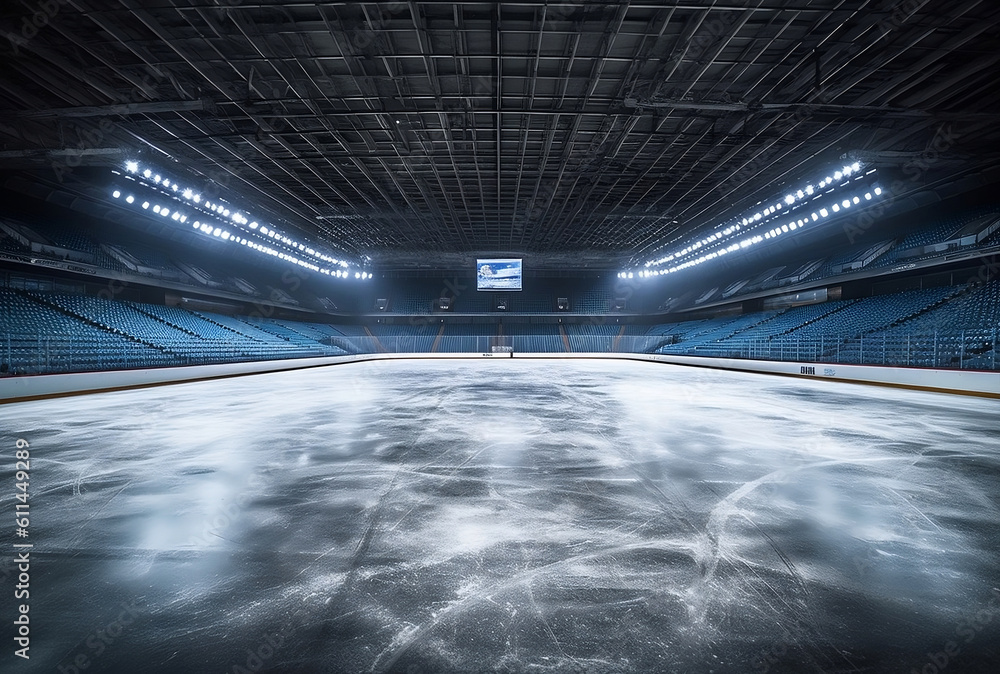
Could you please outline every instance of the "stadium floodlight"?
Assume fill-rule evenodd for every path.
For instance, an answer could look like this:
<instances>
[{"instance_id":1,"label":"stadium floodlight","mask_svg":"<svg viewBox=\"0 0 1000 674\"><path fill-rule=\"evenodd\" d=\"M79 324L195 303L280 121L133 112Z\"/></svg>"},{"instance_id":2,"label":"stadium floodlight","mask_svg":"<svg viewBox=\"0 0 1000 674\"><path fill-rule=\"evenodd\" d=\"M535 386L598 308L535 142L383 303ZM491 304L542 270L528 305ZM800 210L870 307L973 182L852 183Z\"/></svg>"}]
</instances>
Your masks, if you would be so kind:
<instances>
[{"instance_id":1,"label":"stadium floodlight","mask_svg":"<svg viewBox=\"0 0 1000 674\"><path fill-rule=\"evenodd\" d=\"M190 186L183 186L179 180L155 172L154 168L142 166L138 161L125 162L126 173L136 174L135 180L147 187L158 188L173 198L196 203L199 210L209 211L229 223L246 228L247 234L260 228L271 241L292 252L305 255L328 264L339 266L346 270L339 276L349 278L347 262L335 259L308 245L285 235L273 228L265 228L255 221L251 224L249 215L240 208L221 200L214 203L198 194ZM259 252L284 260L317 272L323 272L322 268L308 260L272 247L256 244L251 240L243 238L237 233L195 220L192 227L211 235L221 237L222 232L226 232L230 241L237 241ZM162 217L171 217L176 222L187 223L188 216L158 203L153 210ZM361 279L371 278L371 273L359 272ZM122 194L120 189L115 189L114 198L120 198ZM145 200L142 204L143 209L149 209L151 203ZM135 197L131 195L128 204L137 203Z\"/></svg>"},{"instance_id":2,"label":"stadium floodlight","mask_svg":"<svg viewBox=\"0 0 1000 674\"><path fill-rule=\"evenodd\" d=\"M854 196L852 200L853 204L857 205L858 204L860 203L860 198L856 196Z\"/></svg>"},{"instance_id":3,"label":"stadium floodlight","mask_svg":"<svg viewBox=\"0 0 1000 674\"><path fill-rule=\"evenodd\" d=\"M120 197L122 195L121 194L120 190L114 190L112 193L112 197L116 199Z\"/></svg>"},{"instance_id":4,"label":"stadium floodlight","mask_svg":"<svg viewBox=\"0 0 1000 674\"><path fill-rule=\"evenodd\" d=\"M879 187L875 187L873 191L876 196L878 196L882 194L882 189Z\"/></svg>"},{"instance_id":5,"label":"stadium floodlight","mask_svg":"<svg viewBox=\"0 0 1000 674\"><path fill-rule=\"evenodd\" d=\"M157 204L153 206L153 212L159 214L160 210L161 210L159 205Z\"/></svg>"},{"instance_id":6,"label":"stadium floodlight","mask_svg":"<svg viewBox=\"0 0 1000 674\"><path fill-rule=\"evenodd\" d=\"M821 208L819 212L822 217L828 217L829 213L826 208Z\"/></svg>"},{"instance_id":7,"label":"stadium floodlight","mask_svg":"<svg viewBox=\"0 0 1000 674\"><path fill-rule=\"evenodd\" d=\"M132 204L135 200L134 196L132 195L128 195L125 200L128 204Z\"/></svg>"}]
</instances>

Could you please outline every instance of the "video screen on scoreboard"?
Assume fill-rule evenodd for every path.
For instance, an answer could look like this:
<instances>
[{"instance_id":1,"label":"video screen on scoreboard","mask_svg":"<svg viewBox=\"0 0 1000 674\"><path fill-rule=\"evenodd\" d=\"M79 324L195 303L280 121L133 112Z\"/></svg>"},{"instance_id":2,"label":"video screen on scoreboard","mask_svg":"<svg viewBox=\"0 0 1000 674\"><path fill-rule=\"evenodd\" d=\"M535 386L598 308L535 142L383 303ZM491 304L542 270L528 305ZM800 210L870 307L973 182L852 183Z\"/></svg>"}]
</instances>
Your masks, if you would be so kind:
<instances>
[{"instance_id":1,"label":"video screen on scoreboard","mask_svg":"<svg viewBox=\"0 0 1000 674\"><path fill-rule=\"evenodd\" d=\"M522 290L522 259L477 259L477 290L516 291Z\"/></svg>"}]
</instances>

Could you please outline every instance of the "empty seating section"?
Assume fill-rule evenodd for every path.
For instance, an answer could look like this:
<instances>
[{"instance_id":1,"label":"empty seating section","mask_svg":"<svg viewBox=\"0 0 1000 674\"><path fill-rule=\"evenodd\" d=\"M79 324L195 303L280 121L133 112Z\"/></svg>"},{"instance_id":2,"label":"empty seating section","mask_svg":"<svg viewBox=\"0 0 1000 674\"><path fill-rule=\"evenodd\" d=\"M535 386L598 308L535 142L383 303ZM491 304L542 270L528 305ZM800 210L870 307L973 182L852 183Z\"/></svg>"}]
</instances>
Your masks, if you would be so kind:
<instances>
[{"instance_id":1,"label":"empty seating section","mask_svg":"<svg viewBox=\"0 0 1000 674\"><path fill-rule=\"evenodd\" d=\"M621 330L621 326L614 324L570 324L565 327L571 351L576 352L607 352L613 350L615 339Z\"/></svg>"},{"instance_id":2,"label":"empty seating section","mask_svg":"<svg viewBox=\"0 0 1000 674\"><path fill-rule=\"evenodd\" d=\"M39 301L49 304L71 315L115 333L123 334L135 341L157 349L165 355L164 364L172 364L171 354L182 355L190 353L196 338L189 334L165 323L153 320L126 303L106 300L99 298L81 295L49 294L37 294L32 296Z\"/></svg>"},{"instance_id":3,"label":"empty seating section","mask_svg":"<svg viewBox=\"0 0 1000 674\"><path fill-rule=\"evenodd\" d=\"M544 324L504 324L504 335L509 336L515 352L533 352L542 353L565 352L566 350L558 325Z\"/></svg>"},{"instance_id":4,"label":"empty seating section","mask_svg":"<svg viewBox=\"0 0 1000 674\"><path fill-rule=\"evenodd\" d=\"M99 327L20 292L0 287L0 358L14 373L31 374L131 367L152 367L172 364L173 358L162 351L129 338L123 334Z\"/></svg>"},{"instance_id":5,"label":"empty seating section","mask_svg":"<svg viewBox=\"0 0 1000 674\"><path fill-rule=\"evenodd\" d=\"M495 325L487 324L445 324L445 330L438 344L437 352L452 353L489 352L493 339L497 334Z\"/></svg>"},{"instance_id":6,"label":"empty seating section","mask_svg":"<svg viewBox=\"0 0 1000 674\"><path fill-rule=\"evenodd\" d=\"M306 354L315 356L338 355L342 350L332 350L320 344L317 340L304 335L293 328L267 318L254 318L240 317L241 321L261 331L278 338L295 347L296 355Z\"/></svg>"},{"instance_id":7,"label":"empty seating section","mask_svg":"<svg viewBox=\"0 0 1000 674\"><path fill-rule=\"evenodd\" d=\"M140 262L141 267L155 270L155 275L160 275L172 278L190 281L191 277L183 273L168 257L155 247L137 243L130 243L121 247Z\"/></svg>"},{"instance_id":8,"label":"empty seating section","mask_svg":"<svg viewBox=\"0 0 1000 674\"><path fill-rule=\"evenodd\" d=\"M986 205L968 209L962 213L946 217L915 222L911 231L897 235L897 243L866 265L870 268L882 268L898 264L901 260L910 261L928 259L943 255L947 251L936 251L913 255L913 250L948 241L965 226L974 221L995 214L1000 214L1000 206ZM815 271L808 274L803 280L813 280L838 276L834 269L838 266L863 257L866 252L875 248L874 235L864 235L847 248L840 249ZM788 270L781 271L772 277L761 280L768 275L769 271L747 282L730 295L739 297L759 290L782 285L779 277L786 275ZM1000 242L1000 232L996 232L978 245L987 248ZM957 242L955 248L971 248L973 244L959 247ZM879 233L880 237L885 238L885 234Z\"/></svg>"},{"instance_id":9,"label":"empty seating section","mask_svg":"<svg viewBox=\"0 0 1000 674\"><path fill-rule=\"evenodd\" d=\"M886 360L893 363L910 362L915 365L993 369L1000 365L996 346L1000 331L1000 280L994 280L986 284L972 288L952 299L928 311L872 336L867 343L868 358L877 357L881 341L884 346ZM849 358L856 352L859 361L862 357L865 344L859 340L847 349Z\"/></svg>"},{"instance_id":10,"label":"empty seating section","mask_svg":"<svg viewBox=\"0 0 1000 674\"><path fill-rule=\"evenodd\" d=\"M318 325L313 326L318 330L328 329L334 334L339 336L356 337L368 337L369 334L365 327L361 325L338 325L334 326Z\"/></svg>"},{"instance_id":11,"label":"empty seating section","mask_svg":"<svg viewBox=\"0 0 1000 674\"><path fill-rule=\"evenodd\" d=\"M902 259L905 252L922 247L945 242L950 240L951 236L973 220L983 217L998 210L996 206L986 206L973 209L961 214L952 216L918 228L907 235L885 255L875 262L873 266L878 267L891 265ZM922 259L939 255L938 251L926 255L922 255L904 258L908 260Z\"/></svg>"},{"instance_id":12,"label":"empty seating section","mask_svg":"<svg viewBox=\"0 0 1000 674\"><path fill-rule=\"evenodd\" d=\"M413 325L390 325L376 324L369 329L387 351L396 353L415 352L431 352L439 330L439 324L428 323Z\"/></svg>"},{"instance_id":13,"label":"empty seating section","mask_svg":"<svg viewBox=\"0 0 1000 674\"><path fill-rule=\"evenodd\" d=\"M594 289L582 292L578 298L570 306L571 311L576 313L593 314L597 315L610 313L613 300L612 294L610 291L599 289Z\"/></svg>"},{"instance_id":14,"label":"empty seating section","mask_svg":"<svg viewBox=\"0 0 1000 674\"><path fill-rule=\"evenodd\" d=\"M256 354L264 354L271 353L274 358L289 357L298 357L316 355L324 355L322 349L315 349L311 347L304 347L290 341L287 336L288 328L281 326L272 326L272 331L265 328L266 324L251 324L250 319L242 319L238 317L215 313L198 311L194 314L208 321L231 331L241 347ZM279 336L278 332L286 333Z\"/></svg>"},{"instance_id":15,"label":"empty seating section","mask_svg":"<svg viewBox=\"0 0 1000 674\"><path fill-rule=\"evenodd\" d=\"M30 251L29 249L21 244L18 240L4 232L0 230L0 251L2 251L19 254L24 254Z\"/></svg>"},{"instance_id":16,"label":"empty seating section","mask_svg":"<svg viewBox=\"0 0 1000 674\"><path fill-rule=\"evenodd\" d=\"M711 319L653 326L647 334L671 336L672 342L653 348L656 352L672 354L810 360L829 362L995 369L1000 366L1000 356L995 348L1000 330L1000 281L994 280L985 285L942 287L914 290L862 299L821 303L774 312L755 312L733 319Z\"/></svg>"},{"instance_id":17,"label":"empty seating section","mask_svg":"<svg viewBox=\"0 0 1000 674\"><path fill-rule=\"evenodd\" d=\"M986 283L922 289L851 300L833 301L791 308L643 326L595 321L591 323L442 323L432 320L417 324L334 325L190 311L186 309L73 294L0 288L0 357L16 372L25 374L133 367L147 367L374 352L489 352L494 344L508 344L517 352L653 352L673 354L803 360L807 361L995 369L1000 366L996 345L1000 328L1000 279Z\"/></svg>"},{"instance_id":18,"label":"empty seating section","mask_svg":"<svg viewBox=\"0 0 1000 674\"><path fill-rule=\"evenodd\" d=\"M764 311L733 317L722 317L706 321L695 330L689 334L689 338L696 339L703 342L708 342L729 337L758 324L775 316L778 311Z\"/></svg>"},{"instance_id":19,"label":"empty seating section","mask_svg":"<svg viewBox=\"0 0 1000 674\"><path fill-rule=\"evenodd\" d=\"M837 273L833 270L856 259L867 247L858 244L845 250L842 250L828 259L826 263L821 266L815 276L819 278L833 276Z\"/></svg>"},{"instance_id":20,"label":"empty seating section","mask_svg":"<svg viewBox=\"0 0 1000 674\"><path fill-rule=\"evenodd\" d=\"M410 294L393 298L389 305L389 312L399 314L426 314L431 312L433 308L433 303L430 297L414 294Z\"/></svg>"},{"instance_id":21,"label":"empty seating section","mask_svg":"<svg viewBox=\"0 0 1000 674\"><path fill-rule=\"evenodd\" d=\"M239 361L338 355L359 351L356 347L330 343L330 339L348 340L331 326L291 323L291 326L267 319L238 318L216 314L198 314L176 307L104 299L90 296L19 291L2 287L0 294L0 357L16 373L29 374L137 367L155 367Z\"/></svg>"},{"instance_id":22,"label":"empty seating section","mask_svg":"<svg viewBox=\"0 0 1000 674\"><path fill-rule=\"evenodd\" d=\"M761 312L747 316L737 322L733 330L723 329L724 336L720 338L715 337L717 328L706 331L699 335L694 332L688 337L677 343L664 346L659 351L663 353L697 353L701 355L731 355L740 349L742 344L757 340L766 340L794 329L847 306L852 301L838 301L797 307L776 313Z\"/></svg>"},{"instance_id":23,"label":"empty seating section","mask_svg":"<svg viewBox=\"0 0 1000 674\"><path fill-rule=\"evenodd\" d=\"M99 244L91 236L71 227L49 221L41 232L55 245L64 248L84 252L97 256L101 251Z\"/></svg>"},{"instance_id":24,"label":"empty seating section","mask_svg":"<svg viewBox=\"0 0 1000 674\"><path fill-rule=\"evenodd\" d=\"M810 338L822 335L848 338L871 332L905 319L918 313L956 293L959 289L950 287L907 291L891 295L866 298L855 303L840 311L835 312L795 329L788 334L793 337Z\"/></svg>"},{"instance_id":25,"label":"empty seating section","mask_svg":"<svg viewBox=\"0 0 1000 674\"><path fill-rule=\"evenodd\" d=\"M116 302L87 296L54 294L44 296L44 300L70 313L153 346L175 357L169 364L216 362L222 360L257 359L317 355L314 351L295 347L285 342L279 343L275 340L268 342L224 330L217 324L203 319L199 325L196 321L181 321L177 314L184 310L161 307L165 312L158 312L149 305L136 305L124 302ZM187 326L177 325L157 313L169 313Z\"/></svg>"}]
</instances>

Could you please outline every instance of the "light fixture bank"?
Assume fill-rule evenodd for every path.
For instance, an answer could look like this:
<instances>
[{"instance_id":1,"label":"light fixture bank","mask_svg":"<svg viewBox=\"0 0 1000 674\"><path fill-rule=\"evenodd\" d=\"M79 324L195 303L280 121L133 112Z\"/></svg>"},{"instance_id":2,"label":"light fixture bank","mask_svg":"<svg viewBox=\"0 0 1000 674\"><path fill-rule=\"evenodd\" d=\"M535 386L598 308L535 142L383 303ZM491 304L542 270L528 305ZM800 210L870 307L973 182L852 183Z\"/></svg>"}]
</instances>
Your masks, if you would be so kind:
<instances>
[{"instance_id":1,"label":"light fixture bank","mask_svg":"<svg viewBox=\"0 0 1000 674\"><path fill-rule=\"evenodd\" d=\"M127 161L124 173L114 171L122 183L112 187L111 197L115 200L122 200L130 206L182 225L190 224L192 228L208 236L242 246L257 253L280 259L331 277L366 280L372 278L371 272L352 269L349 262L332 257L316 249L306 242L297 241L268 225L254 220L245 209L240 209L221 198L205 199L196 191L177 182L156 169L142 166L137 161Z\"/></svg>"},{"instance_id":2,"label":"light fixture bank","mask_svg":"<svg viewBox=\"0 0 1000 674\"><path fill-rule=\"evenodd\" d=\"M742 214L730 220L713 233L659 258L647 261L641 269L626 270L618 273L619 278L650 278L674 273L754 246L763 242L800 231L849 209L860 208L882 196L883 191L877 182L876 169L872 168L866 171L860 163L856 162L829 173L819 181L806 183L764 207L760 201L752 213Z\"/></svg>"}]
</instances>

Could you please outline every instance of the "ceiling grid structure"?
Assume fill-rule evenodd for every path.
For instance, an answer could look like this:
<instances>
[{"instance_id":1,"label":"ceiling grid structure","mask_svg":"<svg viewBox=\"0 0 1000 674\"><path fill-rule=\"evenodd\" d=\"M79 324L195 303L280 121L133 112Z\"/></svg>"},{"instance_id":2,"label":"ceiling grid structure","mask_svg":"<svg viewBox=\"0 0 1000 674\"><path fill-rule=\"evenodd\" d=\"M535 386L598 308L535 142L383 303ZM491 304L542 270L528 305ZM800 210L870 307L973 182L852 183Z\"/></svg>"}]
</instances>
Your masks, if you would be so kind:
<instances>
[{"instance_id":1,"label":"ceiling grid structure","mask_svg":"<svg viewBox=\"0 0 1000 674\"><path fill-rule=\"evenodd\" d=\"M925 0L756 0L742 5L717 2L348 2L68 0L36 27L32 7L7 3L0 11L0 33L8 42L0 88L5 104L0 120L0 169L52 177L53 157L72 155L74 165L119 168L126 159L139 160L249 204L289 232L388 269L442 266L483 253L521 255L540 265L614 269L637 264L666 249L714 231L721 222L850 156L897 171L947 132L951 142L927 178L993 170L1000 164L1000 87L995 76L1000 57L1000 5L984 0L929 3Z\"/></svg>"}]
</instances>

